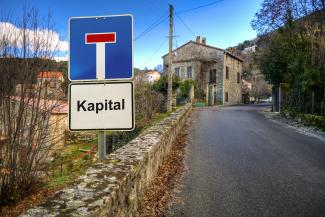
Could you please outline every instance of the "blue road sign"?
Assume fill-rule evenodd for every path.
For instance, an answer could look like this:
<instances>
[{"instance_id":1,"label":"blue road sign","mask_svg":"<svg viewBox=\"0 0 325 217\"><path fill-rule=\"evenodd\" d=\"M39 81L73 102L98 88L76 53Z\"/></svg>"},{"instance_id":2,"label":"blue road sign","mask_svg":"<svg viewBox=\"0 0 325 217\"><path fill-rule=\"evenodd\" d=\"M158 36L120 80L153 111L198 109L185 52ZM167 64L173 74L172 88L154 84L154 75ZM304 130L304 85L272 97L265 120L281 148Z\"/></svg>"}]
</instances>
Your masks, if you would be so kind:
<instances>
[{"instance_id":1,"label":"blue road sign","mask_svg":"<svg viewBox=\"0 0 325 217\"><path fill-rule=\"evenodd\" d=\"M110 80L131 79L133 76L133 15L117 15L115 16L93 17L74 17L69 19L69 80L74 81L101 80Z\"/></svg>"}]
</instances>

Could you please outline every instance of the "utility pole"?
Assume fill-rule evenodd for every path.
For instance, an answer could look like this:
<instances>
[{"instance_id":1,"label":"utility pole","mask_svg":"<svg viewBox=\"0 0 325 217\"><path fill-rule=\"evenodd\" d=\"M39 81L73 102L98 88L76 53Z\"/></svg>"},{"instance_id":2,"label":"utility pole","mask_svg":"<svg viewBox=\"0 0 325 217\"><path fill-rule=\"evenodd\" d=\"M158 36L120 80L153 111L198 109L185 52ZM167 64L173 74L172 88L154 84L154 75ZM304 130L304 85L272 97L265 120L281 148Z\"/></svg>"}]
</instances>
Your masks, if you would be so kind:
<instances>
[{"instance_id":1,"label":"utility pole","mask_svg":"<svg viewBox=\"0 0 325 217\"><path fill-rule=\"evenodd\" d=\"M169 7L169 20L170 18L169 27L169 57L168 76L168 86L167 111L168 112L172 111L172 103L173 99L172 92L172 74L173 76L172 69L172 57L173 39L173 14L174 10L173 5L170 4Z\"/></svg>"}]
</instances>

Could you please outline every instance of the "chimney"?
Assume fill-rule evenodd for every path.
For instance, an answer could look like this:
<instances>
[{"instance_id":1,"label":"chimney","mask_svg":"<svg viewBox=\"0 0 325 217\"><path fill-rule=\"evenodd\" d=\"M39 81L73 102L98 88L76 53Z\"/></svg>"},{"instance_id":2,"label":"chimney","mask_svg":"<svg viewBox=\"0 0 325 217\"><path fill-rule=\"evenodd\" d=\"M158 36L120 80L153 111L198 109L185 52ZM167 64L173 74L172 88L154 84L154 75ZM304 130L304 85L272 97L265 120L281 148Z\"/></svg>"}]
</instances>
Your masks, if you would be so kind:
<instances>
[{"instance_id":1,"label":"chimney","mask_svg":"<svg viewBox=\"0 0 325 217\"><path fill-rule=\"evenodd\" d=\"M202 37L202 44L205 45L206 45L206 37Z\"/></svg>"},{"instance_id":2,"label":"chimney","mask_svg":"<svg viewBox=\"0 0 325 217\"><path fill-rule=\"evenodd\" d=\"M200 43L200 36L197 36L196 39L196 43Z\"/></svg>"}]
</instances>

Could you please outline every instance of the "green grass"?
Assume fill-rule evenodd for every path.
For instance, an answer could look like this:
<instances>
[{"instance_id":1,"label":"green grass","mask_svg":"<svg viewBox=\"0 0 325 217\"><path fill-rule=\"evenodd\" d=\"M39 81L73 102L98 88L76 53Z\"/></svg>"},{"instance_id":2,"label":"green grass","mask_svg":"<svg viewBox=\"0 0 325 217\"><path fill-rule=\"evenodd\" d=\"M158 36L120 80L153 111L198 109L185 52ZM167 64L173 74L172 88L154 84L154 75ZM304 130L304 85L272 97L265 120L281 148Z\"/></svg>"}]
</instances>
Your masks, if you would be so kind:
<instances>
[{"instance_id":1,"label":"green grass","mask_svg":"<svg viewBox=\"0 0 325 217\"><path fill-rule=\"evenodd\" d=\"M86 169L94 163L91 158L86 160L85 158L81 158L81 159L74 161L73 162L73 167L69 169L68 163L64 162L62 165L62 174L61 171L61 166L59 165L56 166L53 174L53 167L52 169L49 176L47 176L45 181L46 183L45 188L53 188L62 187L70 183L76 178L85 173Z\"/></svg>"},{"instance_id":2,"label":"green grass","mask_svg":"<svg viewBox=\"0 0 325 217\"><path fill-rule=\"evenodd\" d=\"M194 105L192 106L197 107L205 107L206 106L204 102L196 102L192 104Z\"/></svg>"},{"instance_id":3,"label":"green grass","mask_svg":"<svg viewBox=\"0 0 325 217\"><path fill-rule=\"evenodd\" d=\"M57 188L65 185L70 181L71 177L70 175L63 175L61 176L57 176L52 178L47 182L46 187L47 188Z\"/></svg>"},{"instance_id":4,"label":"green grass","mask_svg":"<svg viewBox=\"0 0 325 217\"><path fill-rule=\"evenodd\" d=\"M85 157L86 155L90 156L85 152L91 150L92 147L97 146L96 140L95 142L88 143L82 142L78 143L76 142L68 145L64 147L64 149L59 152L55 158L55 160L51 163L50 168L49 174L44 180L46 184L43 188L56 188L67 185L71 182L76 178L84 173L86 169L94 163L91 157ZM62 170L60 169L62 164Z\"/></svg>"}]
</instances>

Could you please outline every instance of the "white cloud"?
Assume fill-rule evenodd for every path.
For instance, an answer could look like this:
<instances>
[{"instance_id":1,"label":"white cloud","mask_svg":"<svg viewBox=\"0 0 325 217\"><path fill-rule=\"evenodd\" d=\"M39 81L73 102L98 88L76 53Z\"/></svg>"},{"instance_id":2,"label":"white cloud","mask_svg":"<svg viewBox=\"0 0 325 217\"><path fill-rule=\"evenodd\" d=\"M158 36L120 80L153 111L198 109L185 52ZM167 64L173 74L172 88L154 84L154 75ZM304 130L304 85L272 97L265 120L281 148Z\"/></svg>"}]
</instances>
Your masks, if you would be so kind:
<instances>
[{"instance_id":1,"label":"white cloud","mask_svg":"<svg viewBox=\"0 0 325 217\"><path fill-rule=\"evenodd\" d=\"M58 33L50 29L25 29L25 30L16 26L11 23L7 22L0 22L0 43L1 41L0 47L5 41L8 45L13 47L22 48L24 43L24 34L25 36L25 40L27 48L31 51L36 52L34 51L45 52L64 51L68 51L68 42L61 40Z\"/></svg>"},{"instance_id":2,"label":"white cloud","mask_svg":"<svg viewBox=\"0 0 325 217\"><path fill-rule=\"evenodd\" d=\"M67 61L68 60L68 56L57 56L53 58L54 60L58 62L63 61Z\"/></svg>"}]
</instances>

